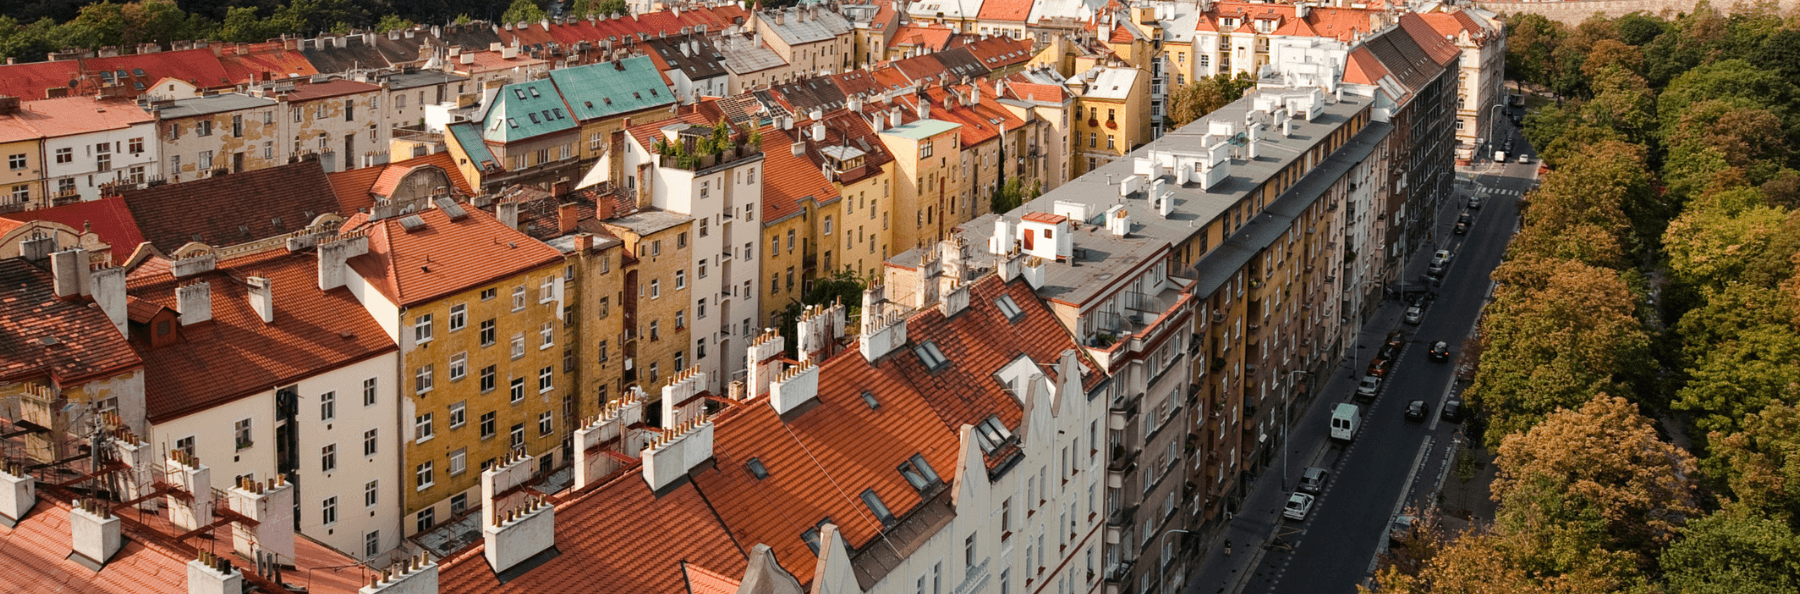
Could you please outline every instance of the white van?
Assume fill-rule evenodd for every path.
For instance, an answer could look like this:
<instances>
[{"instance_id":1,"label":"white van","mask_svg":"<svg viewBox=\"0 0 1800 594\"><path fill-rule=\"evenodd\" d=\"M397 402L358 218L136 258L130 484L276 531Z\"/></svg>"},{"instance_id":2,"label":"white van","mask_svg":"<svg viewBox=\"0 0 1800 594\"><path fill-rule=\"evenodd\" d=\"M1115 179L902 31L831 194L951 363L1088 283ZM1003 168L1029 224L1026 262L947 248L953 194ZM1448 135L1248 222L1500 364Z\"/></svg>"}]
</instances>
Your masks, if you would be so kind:
<instances>
[{"instance_id":1,"label":"white van","mask_svg":"<svg viewBox=\"0 0 1800 594\"><path fill-rule=\"evenodd\" d=\"M1359 407L1353 404L1345 403L1340 403L1335 408L1332 415L1330 427L1330 437L1337 440L1348 441L1353 439L1359 424Z\"/></svg>"}]
</instances>

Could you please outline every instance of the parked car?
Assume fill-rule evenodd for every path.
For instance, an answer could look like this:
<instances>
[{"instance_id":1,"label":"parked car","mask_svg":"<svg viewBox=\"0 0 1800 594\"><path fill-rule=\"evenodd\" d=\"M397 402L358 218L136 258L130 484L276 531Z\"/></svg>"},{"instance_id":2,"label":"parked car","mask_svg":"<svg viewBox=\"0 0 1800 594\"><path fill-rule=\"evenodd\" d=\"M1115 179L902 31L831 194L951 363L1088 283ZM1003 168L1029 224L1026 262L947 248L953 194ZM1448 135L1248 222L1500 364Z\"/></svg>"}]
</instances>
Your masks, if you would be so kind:
<instances>
[{"instance_id":1,"label":"parked car","mask_svg":"<svg viewBox=\"0 0 1800 594\"><path fill-rule=\"evenodd\" d=\"M1428 404L1423 400L1411 400L1408 404L1405 410L1405 418L1409 421L1423 421L1428 415Z\"/></svg>"},{"instance_id":2,"label":"parked car","mask_svg":"<svg viewBox=\"0 0 1800 594\"><path fill-rule=\"evenodd\" d=\"M1283 512L1283 516L1288 519L1298 521L1303 521L1310 510L1315 500L1313 495L1298 492L1291 494Z\"/></svg>"},{"instance_id":3,"label":"parked car","mask_svg":"<svg viewBox=\"0 0 1800 594\"><path fill-rule=\"evenodd\" d=\"M1440 279L1446 274L1451 257L1451 253L1447 250L1439 250L1434 253L1428 269L1428 276L1434 279Z\"/></svg>"},{"instance_id":4,"label":"parked car","mask_svg":"<svg viewBox=\"0 0 1800 594\"><path fill-rule=\"evenodd\" d=\"M1404 319L1405 323L1412 325L1419 325L1422 321L1423 312L1420 306L1415 305L1407 308L1405 312Z\"/></svg>"},{"instance_id":5,"label":"parked car","mask_svg":"<svg viewBox=\"0 0 1800 594\"><path fill-rule=\"evenodd\" d=\"M1384 357L1378 357L1370 362L1368 369L1368 375L1384 378L1390 369L1392 360Z\"/></svg>"},{"instance_id":6,"label":"parked car","mask_svg":"<svg viewBox=\"0 0 1800 594\"><path fill-rule=\"evenodd\" d=\"M1389 533L1390 542L1399 543L1404 542L1412 533L1415 522L1415 517L1408 515L1400 515L1394 519L1390 526Z\"/></svg>"},{"instance_id":7,"label":"parked car","mask_svg":"<svg viewBox=\"0 0 1800 594\"><path fill-rule=\"evenodd\" d=\"M1517 162L1523 164L1527 164L1531 162L1531 156L1528 154L1520 153L1518 157Z\"/></svg>"},{"instance_id":8,"label":"parked car","mask_svg":"<svg viewBox=\"0 0 1800 594\"><path fill-rule=\"evenodd\" d=\"M1406 334L1399 331L1393 331L1388 334L1384 343L1379 353L1381 357L1391 359L1397 357L1405 345Z\"/></svg>"},{"instance_id":9,"label":"parked car","mask_svg":"<svg viewBox=\"0 0 1800 594\"><path fill-rule=\"evenodd\" d=\"M1381 382L1381 378L1373 375L1365 375L1360 381L1356 393L1357 398L1364 401L1371 400L1376 396L1380 388Z\"/></svg>"},{"instance_id":10,"label":"parked car","mask_svg":"<svg viewBox=\"0 0 1800 594\"><path fill-rule=\"evenodd\" d=\"M1466 234L1471 228L1474 220L1470 214L1465 212L1459 216L1457 221L1453 230L1454 234L1461 235Z\"/></svg>"},{"instance_id":11,"label":"parked car","mask_svg":"<svg viewBox=\"0 0 1800 594\"><path fill-rule=\"evenodd\" d=\"M1504 142L1503 147L1501 150L1509 153L1513 151L1514 143L1513 139L1509 139Z\"/></svg>"},{"instance_id":12,"label":"parked car","mask_svg":"<svg viewBox=\"0 0 1800 594\"><path fill-rule=\"evenodd\" d=\"M1442 362L1447 362L1450 356L1450 351L1447 342L1443 341L1438 341L1433 344L1428 351L1428 355L1433 361Z\"/></svg>"},{"instance_id":13,"label":"parked car","mask_svg":"<svg viewBox=\"0 0 1800 594\"><path fill-rule=\"evenodd\" d=\"M1299 484L1299 489L1304 492L1315 494L1321 493L1329 478L1329 472L1322 468L1312 467L1305 470Z\"/></svg>"},{"instance_id":14,"label":"parked car","mask_svg":"<svg viewBox=\"0 0 1800 594\"><path fill-rule=\"evenodd\" d=\"M1480 195L1470 195L1467 202L1469 209L1480 209L1482 205L1483 200Z\"/></svg>"},{"instance_id":15,"label":"parked car","mask_svg":"<svg viewBox=\"0 0 1800 594\"><path fill-rule=\"evenodd\" d=\"M1462 402L1459 400L1453 399L1446 402L1440 413L1440 418L1446 422L1457 423L1461 422L1463 417Z\"/></svg>"}]
</instances>

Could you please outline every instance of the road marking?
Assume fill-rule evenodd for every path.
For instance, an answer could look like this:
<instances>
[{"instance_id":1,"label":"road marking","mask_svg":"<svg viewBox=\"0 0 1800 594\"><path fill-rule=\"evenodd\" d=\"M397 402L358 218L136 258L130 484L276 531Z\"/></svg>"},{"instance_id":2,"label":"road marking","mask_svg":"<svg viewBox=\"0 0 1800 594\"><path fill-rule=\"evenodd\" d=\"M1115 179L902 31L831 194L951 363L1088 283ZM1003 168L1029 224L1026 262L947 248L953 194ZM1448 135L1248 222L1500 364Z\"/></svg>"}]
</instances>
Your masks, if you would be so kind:
<instances>
[{"instance_id":1,"label":"road marking","mask_svg":"<svg viewBox=\"0 0 1800 594\"><path fill-rule=\"evenodd\" d=\"M1449 380L1444 387L1442 394L1435 410L1440 414L1434 415L1428 427L1428 431L1435 432L1439 423L1445 403L1449 400L1457 378L1453 367Z\"/></svg>"},{"instance_id":2,"label":"road marking","mask_svg":"<svg viewBox=\"0 0 1800 594\"><path fill-rule=\"evenodd\" d=\"M1392 511L1389 515L1390 524L1384 525L1378 537L1378 544L1368 566L1366 573L1372 576L1378 564L1379 557L1387 550L1388 537L1387 533L1393 519L1397 517L1404 508L1408 494L1433 440L1432 436L1428 435L1422 439L1419 453L1416 457L1396 503Z\"/></svg>"}]
</instances>

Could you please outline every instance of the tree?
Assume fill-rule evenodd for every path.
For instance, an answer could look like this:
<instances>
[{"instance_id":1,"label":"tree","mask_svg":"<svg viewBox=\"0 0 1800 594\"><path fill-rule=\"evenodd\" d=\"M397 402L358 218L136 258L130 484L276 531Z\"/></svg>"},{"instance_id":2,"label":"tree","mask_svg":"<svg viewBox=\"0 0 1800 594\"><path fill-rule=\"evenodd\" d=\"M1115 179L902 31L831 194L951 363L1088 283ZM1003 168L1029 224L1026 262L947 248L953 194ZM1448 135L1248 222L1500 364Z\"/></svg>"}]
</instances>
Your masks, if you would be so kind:
<instances>
[{"instance_id":1,"label":"tree","mask_svg":"<svg viewBox=\"0 0 1800 594\"><path fill-rule=\"evenodd\" d=\"M534 23L547 18L545 11L535 0L514 0L501 17L501 22L514 24L528 22Z\"/></svg>"},{"instance_id":2,"label":"tree","mask_svg":"<svg viewBox=\"0 0 1800 594\"><path fill-rule=\"evenodd\" d=\"M999 213L1009 212L1021 205L1025 198L1020 178L1015 177L1010 179L1001 187L996 189L992 197L991 204L992 212Z\"/></svg>"},{"instance_id":3,"label":"tree","mask_svg":"<svg viewBox=\"0 0 1800 594\"><path fill-rule=\"evenodd\" d=\"M1737 430L1738 423L1746 415L1755 413L1775 402L1800 402L1800 337L1786 324L1763 324L1743 330L1731 340L1713 345L1689 372L1690 379L1677 393L1674 408L1695 414L1695 425L1705 430L1729 433Z\"/></svg>"},{"instance_id":4,"label":"tree","mask_svg":"<svg viewBox=\"0 0 1800 594\"><path fill-rule=\"evenodd\" d=\"M1727 100L1741 108L1763 108L1775 115L1782 123L1782 130L1795 130L1791 107L1800 99L1800 90L1790 81L1773 72L1761 69L1742 59L1727 59L1698 66L1680 75L1658 96L1657 105L1662 130L1667 134L1675 132L1689 106L1710 99Z\"/></svg>"},{"instance_id":5,"label":"tree","mask_svg":"<svg viewBox=\"0 0 1800 594\"><path fill-rule=\"evenodd\" d=\"M604 16L616 14L631 14L625 0L576 0L564 11L567 15L578 18L584 18L588 15Z\"/></svg>"},{"instance_id":6,"label":"tree","mask_svg":"<svg viewBox=\"0 0 1800 594\"><path fill-rule=\"evenodd\" d=\"M1682 539L1672 545L1661 555L1661 564L1674 591L1686 594L1800 594L1800 537L1785 523L1736 508L1729 507L1709 516L1695 520L1683 529Z\"/></svg>"},{"instance_id":7,"label":"tree","mask_svg":"<svg viewBox=\"0 0 1800 594\"><path fill-rule=\"evenodd\" d=\"M385 33L390 31L408 29L413 27L417 24L412 21L393 14L389 14L382 17L379 22L375 25L375 30L381 33Z\"/></svg>"},{"instance_id":8,"label":"tree","mask_svg":"<svg viewBox=\"0 0 1800 594\"><path fill-rule=\"evenodd\" d=\"M1197 120L1205 115L1241 98L1246 90L1255 86L1255 80L1246 73L1240 72L1235 78L1225 73L1198 79L1193 83L1176 90L1169 99L1169 116L1173 127L1180 127Z\"/></svg>"},{"instance_id":9,"label":"tree","mask_svg":"<svg viewBox=\"0 0 1800 594\"><path fill-rule=\"evenodd\" d=\"M1790 218L1787 210L1766 205L1759 190L1746 188L1715 192L1697 199L1669 224L1662 241L1668 256L1669 269L1678 281L1695 285L1716 286L1739 281L1751 263L1762 263L1764 252ZM1779 256L1792 256L1791 252Z\"/></svg>"},{"instance_id":10,"label":"tree","mask_svg":"<svg viewBox=\"0 0 1800 594\"><path fill-rule=\"evenodd\" d=\"M1717 161L1725 166L1741 169L1748 185L1766 183L1787 164L1792 154L1783 131L1783 122L1776 114L1741 98L1722 99L1707 99L1689 104L1676 117L1674 125L1664 130L1664 144L1686 155L1714 148ZM1700 167L1685 164L1692 169L1665 171L1665 177L1671 177L1671 183L1682 185L1676 192L1689 192L1680 199L1690 198L1693 192L1704 187L1700 180L1710 180L1718 165L1710 154Z\"/></svg>"},{"instance_id":11,"label":"tree","mask_svg":"<svg viewBox=\"0 0 1800 594\"><path fill-rule=\"evenodd\" d=\"M1551 86L1550 82L1554 75L1553 54L1568 33L1563 25L1539 14L1523 13L1513 13L1504 17L1507 34L1507 53L1505 59L1508 78Z\"/></svg>"},{"instance_id":12,"label":"tree","mask_svg":"<svg viewBox=\"0 0 1800 594\"><path fill-rule=\"evenodd\" d=\"M1787 523L1792 528L1800 525L1800 409L1791 404L1777 403L1744 417L1739 430L1728 435L1715 433L1709 439L1713 458L1709 462L1714 474L1720 476L1728 487L1734 504L1750 512Z\"/></svg>"}]
</instances>

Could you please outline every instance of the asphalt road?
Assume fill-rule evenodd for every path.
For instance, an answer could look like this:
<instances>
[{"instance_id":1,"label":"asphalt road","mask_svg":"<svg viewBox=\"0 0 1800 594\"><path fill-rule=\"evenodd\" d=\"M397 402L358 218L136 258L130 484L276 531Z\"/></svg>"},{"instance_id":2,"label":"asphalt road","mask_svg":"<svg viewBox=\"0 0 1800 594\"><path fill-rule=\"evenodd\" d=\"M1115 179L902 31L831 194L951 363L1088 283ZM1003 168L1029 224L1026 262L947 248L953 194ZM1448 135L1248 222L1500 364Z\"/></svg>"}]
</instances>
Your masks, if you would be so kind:
<instances>
[{"instance_id":1,"label":"asphalt road","mask_svg":"<svg viewBox=\"0 0 1800 594\"><path fill-rule=\"evenodd\" d=\"M1282 521L1254 573L1264 578L1248 580L1242 591L1305 594L1351 592L1370 575L1373 559L1385 547L1387 527L1400 507L1429 498L1440 475L1447 447L1459 425L1436 420L1453 381L1453 365L1491 290L1490 276L1516 229L1518 197L1535 184L1535 154L1520 137L1515 148L1533 153L1533 163L1476 164L1473 175L1459 175L1459 205L1441 214L1435 240L1455 254L1448 274L1419 326L1397 326L1411 335L1376 400L1362 404L1362 422L1357 438L1349 444L1325 443L1313 452L1297 456L1294 473L1307 466L1327 467L1334 475L1304 522ZM1466 236L1449 232L1471 191L1483 197L1482 209L1470 211L1476 222ZM1431 415L1423 422L1405 420L1403 411L1410 400L1426 400ZM1425 353L1431 344L1441 340L1451 345L1451 363L1432 362ZM1310 415L1293 431L1327 433L1326 416ZM1355 402L1351 391L1322 394L1314 406L1330 408L1339 402ZM1374 353L1364 348L1358 366L1366 365ZM1274 513L1247 509L1246 513Z\"/></svg>"}]
</instances>

